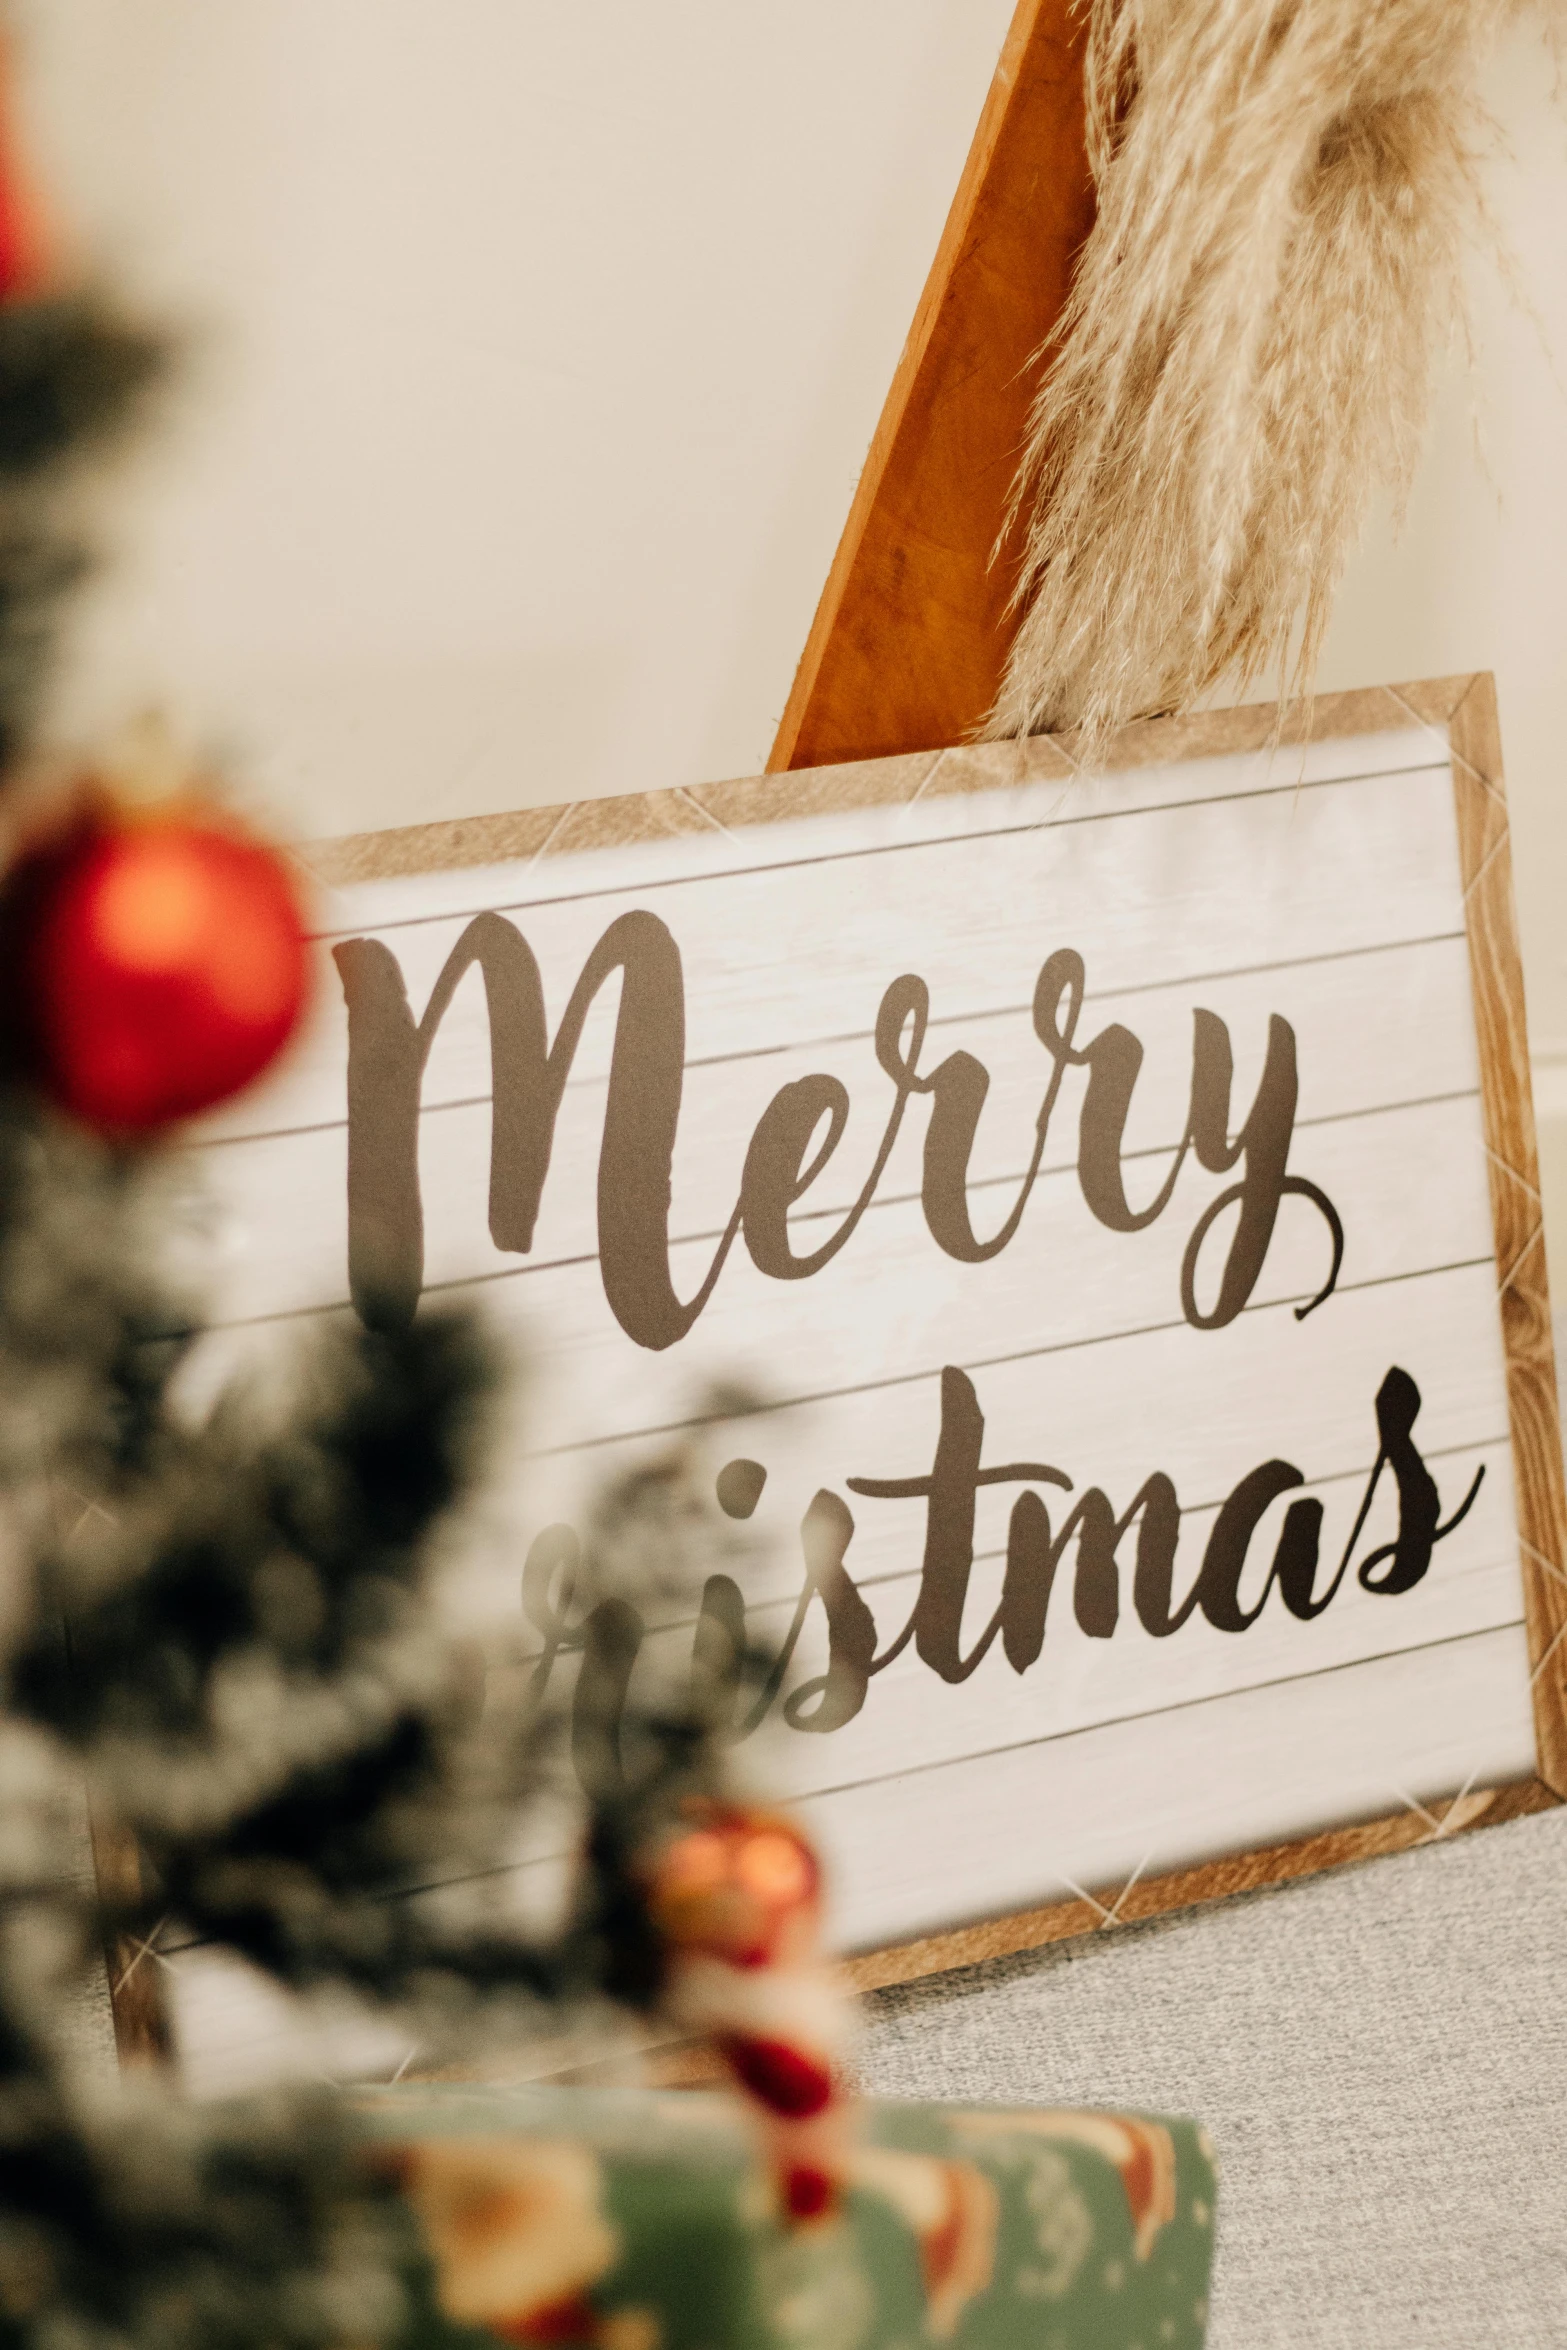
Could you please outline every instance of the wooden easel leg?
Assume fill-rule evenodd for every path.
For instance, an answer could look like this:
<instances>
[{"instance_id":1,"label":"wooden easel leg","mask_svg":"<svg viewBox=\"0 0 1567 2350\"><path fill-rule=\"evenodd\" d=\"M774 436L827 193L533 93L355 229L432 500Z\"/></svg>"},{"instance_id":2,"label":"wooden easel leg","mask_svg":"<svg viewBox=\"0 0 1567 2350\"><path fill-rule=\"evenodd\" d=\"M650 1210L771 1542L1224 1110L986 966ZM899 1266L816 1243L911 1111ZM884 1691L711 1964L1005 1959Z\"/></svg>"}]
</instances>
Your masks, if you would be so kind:
<instances>
[{"instance_id":1,"label":"wooden easel leg","mask_svg":"<svg viewBox=\"0 0 1567 2350\"><path fill-rule=\"evenodd\" d=\"M1073 262L1093 220L1093 190L1086 156L1083 70L1087 11L1078 0L1020 0L924 294L888 396L768 763L773 772L931 748L962 740L984 720L995 698L1014 627L1008 608L1017 572L1004 558L993 562L1039 373L1030 363L1051 338L1069 290Z\"/></svg>"}]
</instances>

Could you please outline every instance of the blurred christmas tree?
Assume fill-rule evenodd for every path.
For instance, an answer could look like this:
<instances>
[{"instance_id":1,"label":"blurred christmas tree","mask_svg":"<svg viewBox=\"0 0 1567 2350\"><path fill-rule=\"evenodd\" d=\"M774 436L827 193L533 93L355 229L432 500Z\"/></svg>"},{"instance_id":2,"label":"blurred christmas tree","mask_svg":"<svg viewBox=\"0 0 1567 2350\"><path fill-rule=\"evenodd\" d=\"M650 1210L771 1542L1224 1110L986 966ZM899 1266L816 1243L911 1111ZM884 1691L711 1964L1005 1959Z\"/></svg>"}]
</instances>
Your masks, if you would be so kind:
<instances>
[{"instance_id":1,"label":"blurred christmas tree","mask_svg":"<svg viewBox=\"0 0 1567 2350\"><path fill-rule=\"evenodd\" d=\"M199 1316L164 1261L170 1129L260 1072L287 1039L305 994L309 955L288 867L190 785L150 799L99 773L36 789L34 732L59 605L87 564L77 527L88 461L128 426L166 363L163 344L97 291L64 288L5 149L0 156L0 761L15 816L0 912L5 1054L0 1093L0 1474L7 1542L0 1753L0 2340L74 2350L105 2344L363 2345L397 2338L410 2225L392 2188L366 2173L332 2103L292 2091L241 2112L192 2109L150 2071L109 2089L73 2068L63 2018L106 1943L115 1955L121 2036L147 2048L159 2037L151 1947L165 1922L226 1946L295 1991L334 1989L406 2021L426 2044L519 2025L589 1996L652 2007L667 1971L642 1859L685 1801L717 1785L715 1721L698 1688L643 1699L601 1724L579 1689L574 1734L587 1785L579 1869L559 1927L531 1937L482 1902L398 1898L433 1875L477 1881L507 1860L529 1803L556 1788L554 1727L527 1711L525 1675L489 1674L441 1635L430 1589L436 1540L478 1473L495 1365L471 1322L429 1314L398 1336L338 1327L304 1349L288 1413L236 1392L199 1417L179 1408L171 1385L200 1333ZM100 1862L97 1894L61 1879L85 1784ZM627 1505L638 1524L681 1510L677 1477L651 1475Z\"/></svg>"}]
</instances>

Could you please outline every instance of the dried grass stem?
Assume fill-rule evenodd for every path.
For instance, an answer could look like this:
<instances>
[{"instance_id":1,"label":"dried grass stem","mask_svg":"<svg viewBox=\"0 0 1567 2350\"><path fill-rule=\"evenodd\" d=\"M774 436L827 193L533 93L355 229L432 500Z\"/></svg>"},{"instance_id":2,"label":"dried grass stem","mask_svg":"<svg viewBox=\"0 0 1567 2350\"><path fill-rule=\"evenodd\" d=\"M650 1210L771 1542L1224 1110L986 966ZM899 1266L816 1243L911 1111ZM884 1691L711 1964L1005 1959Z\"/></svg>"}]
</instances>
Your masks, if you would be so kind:
<instances>
[{"instance_id":1,"label":"dried grass stem","mask_svg":"<svg viewBox=\"0 0 1567 2350\"><path fill-rule=\"evenodd\" d=\"M1342 566L1377 492L1406 495L1421 444L1435 351L1465 325L1462 274L1466 248L1486 215L1478 168L1493 131L1477 89L1484 53L1521 0L1091 0L1088 141L1100 199L1054 359L1036 401L1012 515L1024 532L1022 619L989 733L1003 735L1081 727L1091 755L1117 723L1193 703L1224 677L1238 687L1275 668L1287 696L1309 686Z\"/></svg>"}]
</instances>

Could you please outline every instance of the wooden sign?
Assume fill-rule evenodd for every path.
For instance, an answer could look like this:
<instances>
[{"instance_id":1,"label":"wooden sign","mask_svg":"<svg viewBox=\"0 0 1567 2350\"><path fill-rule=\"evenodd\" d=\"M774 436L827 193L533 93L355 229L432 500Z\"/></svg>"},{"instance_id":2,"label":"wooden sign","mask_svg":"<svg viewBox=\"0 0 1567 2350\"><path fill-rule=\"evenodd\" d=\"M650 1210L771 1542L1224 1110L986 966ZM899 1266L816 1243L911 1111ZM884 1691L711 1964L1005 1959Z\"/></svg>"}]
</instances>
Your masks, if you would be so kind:
<instances>
[{"instance_id":1,"label":"wooden sign","mask_svg":"<svg viewBox=\"0 0 1567 2350\"><path fill-rule=\"evenodd\" d=\"M528 1555L548 1564L609 1473L698 1431L720 1495L758 1537L753 1559L703 1604L782 1643L765 1766L831 1855L839 1939L879 1981L1527 1809L1566 1787L1562 1478L1505 812L1488 678L1327 700L1282 740L1268 709L1133 728L1094 777L1051 740L973 748L360 838L324 853L328 965L317 1032L286 1075L205 1138L207 1170L239 1234L221 1318L233 1334L351 1308L394 1319L432 1299L471 1298L524 1343L534 1370L507 1476L462 1589L472 1621L516 1621ZM530 1601L565 1673L592 1627L552 1623L542 1571ZM690 1622L646 1628L650 1656L701 1636ZM766 1406L715 1420L722 1385Z\"/></svg>"}]
</instances>

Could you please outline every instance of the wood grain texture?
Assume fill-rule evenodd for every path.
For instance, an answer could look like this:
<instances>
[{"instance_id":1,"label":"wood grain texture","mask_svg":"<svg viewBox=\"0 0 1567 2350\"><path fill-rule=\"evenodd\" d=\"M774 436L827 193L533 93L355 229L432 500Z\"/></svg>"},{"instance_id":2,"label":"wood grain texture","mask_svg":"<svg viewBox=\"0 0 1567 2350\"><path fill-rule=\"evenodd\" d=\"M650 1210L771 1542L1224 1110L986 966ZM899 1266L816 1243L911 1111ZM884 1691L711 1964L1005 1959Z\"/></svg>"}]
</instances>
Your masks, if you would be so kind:
<instances>
[{"instance_id":1,"label":"wood grain texture","mask_svg":"<svg viewBox=\"0 0 1567 2350\"><path fill-rule=\"evenodd\" d=\"M1053 775L1067 781L1078 772L1069 735L996 743L970 744L709 784L354 835L301 844L296 853L310 876L331 887L523 860L537 862L590 845L630 845L716 824L721 830L982 790ZM1104 756L1105 769L1119 771L1322 741L1331 737L1389 732L1416 720L1441 726L1471 680L1467 677L1325 695L1281 710L1272 704L1137 721L1114 734ZM604 828L594 840L574 829L579 816ZM690 821L676 817L674 802L684 803Z\"/></svg>"},{"instance_id":2,"label":"wood grain texture","mask_svg":"<svg viewBox=\"0 0 1567 2350\"><path fill-rule=\"evenodd\" d=\"M1325 697L1286 713L1278 735L1286 741L1386 728L1413 718L1448 729L1463 873L1509 1393L1540 1778L1512 1788L1469 1792L1435 1817L1412 1810L1378 1821L1237 1856L1080 1901L1052 1905L871 1953L847 1963L856 1990L876 1989L1310 1875L1554 1807L1567 1797L1567 1512L1525 1019L1523 978L1517 936L1495 679L1483 673ZM1106 763L1118 767L1146 759L1205 756L1259 747L1268 738L1276 713L1258 708L1144 722L1119 735ZM692 2084L713 2077L710 2056L694 2050L686 2061ZM686 2078L674 2056L664 2060L661 2078Z\"/></svg>"},{"instance_id":3,"label":"wood grain texture","mask_svg":"<svg viewBox=\"0 0 1567 2350\"><path fill-rule=\"evenodd\" d=\"M957 1929L842 1962L841 1977L854 1992L872 1992L1047 1947L1056 1942L1116 1930L1219 1900L1262 1891L1325 1872L1393 1855L1555 1807L1559 1798L1538 1779L1494 1789L1474 1790L1423 1812L1414 1810L1138 1882L1130 1888L1102 1887L1090 1898L1068 1901ZM711 2087L727 2077L722 2061L706 2043L651 2046L642 2057L642 2070L657 2086Z\"/></svg>"},{"instance_id":4,"label":"wood grain texture","mask_svg":"<svg viewBox=\"0 0 1567 2350\"><path fill-rule=\"evenodd\" d=\"M979 725L995 699L1015 623L1009 609L1016 563L992 557L1005 520L1040 364L1068 293L1075 256L1093 221L1093 192L1086 156L1083 63L1087 12L1067 0L1020 0L938 251L878 425L772 751L769 770L805 768L957 742Z\"/></svg>"},{"instance_id":5,"label":"wood grain texture","mask_svg":"<svg viewBox=\"0 0 1567 2350\"><path fill-rule=\"evenodd\" d=\"M849 1960L843 1971L856 1990L870 1991L1146 1920L1410 1849L1556 1805L1555 1793L1536 1779L1499 1789L1470 1791L1446 1804L1401 1813L1135 1882L1130 1888L1100 1887L1087 1899L1063 1902L968 1926Z\"/></svg>"},{"instance_id":6,"label":"wood grain texture","mask_svg":"<svg viewBox=\"0 0 1567 2350\"><path fill-rule=\"evenodd\" d=\"M1567 1797L1567 1512L1538 1165L1529 1074L1523 976L1516 927L1509 832L1494 679L1483 673L1467 681L1446 714L1452 753L1475 1015L1479 1037L1482 1093L1512 1430L1515 1483L1540 1773L1558 1796Z\"/></svg>"},{"instance_id":7,"label":"wood grain texture","mask_svg":"<svg viewBox=\"0 0 1567 2350\"><path fill-rule=\"evenodd\" d=\"M1562 1483L1516 939L1513 928L1504 795L1489 680L1457 678L1335 696L1281 714L1267 706L1141 723L1116 739L1106 764L1129 771L1424 725L1449 732L1483 1089L1483 1116L1517 1474L1519 1524L1528 1548L1524 1584L1535 1695L1539 1780L1421 1809L1232 1856L956 1930L925 1935L854 1962L855 1979L869 1988L1287 1879L1508 1817L1555 1800L1567 1777L1563 1682L1567 1659ZM1042 779L1076 790L1070 739L965 748L546 811L368 837L310 854L319 871L360 881L696 836L848 810L892 807ZM1446 796L1447 740L1432 745L1433 789ZM1503 1767L1486 1764L1485 1787L1525 1766L1523 1754ZM1485 1205L1475 1170L1476 1219L1483 1234ZM1453 956L1464 954L1463 939L1451 922ZM422 952L444 953L433 932ZM1374 1793L1344 1811L1384 1801ZM1148 797L1170 788L1151 777Z\"/></svg>"}]
</instances>

